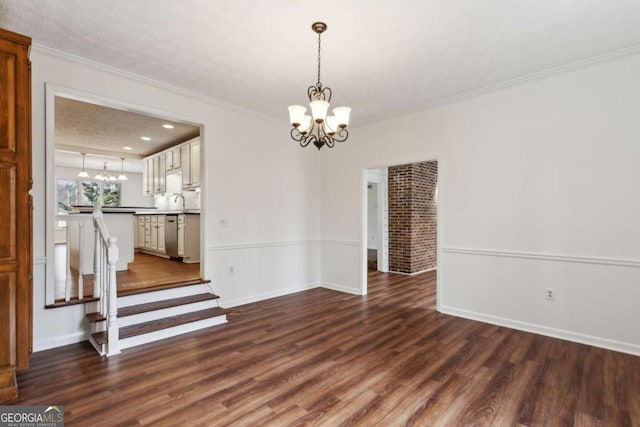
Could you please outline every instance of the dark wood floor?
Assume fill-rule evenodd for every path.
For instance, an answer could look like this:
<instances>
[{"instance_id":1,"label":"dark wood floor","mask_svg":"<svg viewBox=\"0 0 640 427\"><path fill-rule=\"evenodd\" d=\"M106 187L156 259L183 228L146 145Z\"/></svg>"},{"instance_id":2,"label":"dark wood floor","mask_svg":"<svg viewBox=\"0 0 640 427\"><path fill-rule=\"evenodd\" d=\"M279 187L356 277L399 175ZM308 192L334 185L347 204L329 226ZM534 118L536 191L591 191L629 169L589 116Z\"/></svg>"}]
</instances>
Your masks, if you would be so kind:
<instances>
[{"instance_id":1,"label":"dark wood floor","mask_svg":"<svg viewBox=\"0 0 640 427\"><path fill-rule=\"evenodd\" d=\"M439 314L435 309L435 272L409 276L370 272L369 296L361 297L320 288L243 306L243 314L230 319L228 324L134 348L110 359L99 358L88 344L77 344L34 354L31 368L18 376L22 404L65 405L67 425L96 426L136 425L235 426L336 425L499 426L627 426L640 425L640 358L620 353Z\"/></svg>"},{"instance_id":2,"label":"dark wood floor","mask_svg":"<svg viewBox=\"0 0 640 427\"><path fill-rule=\"evenodd\" d=\"M161 288L166 285L196 282L200 280L200 263L183 263L178 261L137 252L134 257L134 261L128 264L128 270L116 272L116 278L118 286L118 295L124 295L142 290ZM77 270L66 267L66 245L58 243L55 247L55 301L63 303L65 294L65 281L68 274L72 276L72 294L73 302L77 304L78 274ZM83 279L84 297L90 297L93 293L93 274L84 274Z\"/></svg>"}]
</instances>

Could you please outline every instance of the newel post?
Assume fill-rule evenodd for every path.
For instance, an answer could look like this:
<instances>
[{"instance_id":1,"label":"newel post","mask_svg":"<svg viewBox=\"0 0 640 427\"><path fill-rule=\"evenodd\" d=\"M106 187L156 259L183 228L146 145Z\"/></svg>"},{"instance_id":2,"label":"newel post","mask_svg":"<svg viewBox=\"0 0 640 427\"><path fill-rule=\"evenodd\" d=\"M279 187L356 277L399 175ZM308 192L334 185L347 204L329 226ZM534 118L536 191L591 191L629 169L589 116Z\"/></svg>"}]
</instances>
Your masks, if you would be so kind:
<instances>
[{"instance_id":1,"label":"newel post","mask_svg":"<svg viewBox=\"0 0 640 427\"><path fill-rule=\"evenodd\" d=\"M107 256L108 266L108 281L109 285L108 294L108 315L107 320L108 342L107 356L115 355L120 353L119 338L119 331L117 323L117 291L116 270L116 266L119 256L119 251L116 243L117 239L114 237L109 237L108 242Z\"/></svg>"}]
</instances>

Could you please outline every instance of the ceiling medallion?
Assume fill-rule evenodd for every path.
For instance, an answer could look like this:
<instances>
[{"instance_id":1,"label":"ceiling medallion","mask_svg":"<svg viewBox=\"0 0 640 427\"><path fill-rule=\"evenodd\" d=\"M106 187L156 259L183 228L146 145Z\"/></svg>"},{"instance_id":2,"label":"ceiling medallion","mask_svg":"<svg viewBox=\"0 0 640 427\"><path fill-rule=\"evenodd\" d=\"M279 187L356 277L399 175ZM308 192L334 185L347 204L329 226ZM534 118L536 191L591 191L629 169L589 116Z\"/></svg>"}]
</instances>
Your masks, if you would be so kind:
<instances>
[{"instance_id":1,"label":"ceiling medallion","mask_svg":"<svg viewBox=\"0 0 640 427\"><path fill-rule=\"evenodd\" d=\"M328 28L324 22L316 22L311 27L314 32L318 34L318 56L317 83L308 88L308 96L310 103L311 115L306 114L306 107L299 105L293 105L289 106L290 121L293 127L290 132L292 139L300 143L301 148L313 143L319 149L326 145L330 148L334 147L335 142L343 142L347 140L349 134L346 128L349 122L351 107L338 107L333 109L333 115L327 115L333 91L328 87L323 87L320 81L321 57L321 34Z\"/></svg>"}]
</instances>

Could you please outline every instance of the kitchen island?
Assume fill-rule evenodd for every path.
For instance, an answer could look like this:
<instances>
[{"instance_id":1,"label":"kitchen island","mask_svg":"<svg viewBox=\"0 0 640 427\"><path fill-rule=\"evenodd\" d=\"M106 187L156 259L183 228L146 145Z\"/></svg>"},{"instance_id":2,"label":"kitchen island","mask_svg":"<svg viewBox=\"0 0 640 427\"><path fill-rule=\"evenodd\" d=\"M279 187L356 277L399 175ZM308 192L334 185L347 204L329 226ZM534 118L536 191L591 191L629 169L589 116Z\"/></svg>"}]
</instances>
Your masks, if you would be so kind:
<instances>
[{"instance_id":1,"label":"kitchen island","mask_svg":"<svg viewBox=\"0 0 640 427\"><path fill-rule=\"evenodd\" d=\"M94 270L94 246L95 242L92 207L77 207L67 215L58 215L56 219L66 221L67 225L67 240L69 259L69 265L83 274L92 274ZM135 236L134 215L136 211L142 209L138 207L123 207L121 208L103 208L103 217L110 236L115 237L117 246L119 250L119 257L116 267L117 271L128 270L128 264L134 260L134 240Z\"/></svg>"}]
</instances>

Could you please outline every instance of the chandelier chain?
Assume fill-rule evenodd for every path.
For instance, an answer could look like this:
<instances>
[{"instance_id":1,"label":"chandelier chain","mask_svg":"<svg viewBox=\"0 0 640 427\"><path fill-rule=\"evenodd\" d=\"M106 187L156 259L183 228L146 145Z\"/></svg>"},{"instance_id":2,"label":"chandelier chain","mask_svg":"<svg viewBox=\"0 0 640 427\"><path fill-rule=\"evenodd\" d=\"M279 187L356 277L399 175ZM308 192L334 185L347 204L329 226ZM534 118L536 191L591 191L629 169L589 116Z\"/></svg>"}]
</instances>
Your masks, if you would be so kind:
<instances>
[{"instance_id":1,"label":"chandelier chain","mask_svg":"<svg viewBox=\"0 0 640 427\"><path fill-rule=\"evenodd\" d=\"M320 85L321 79L321 33L318 33L318 76L317 81L318 85Z\"/></svg>"}]
</instances>

